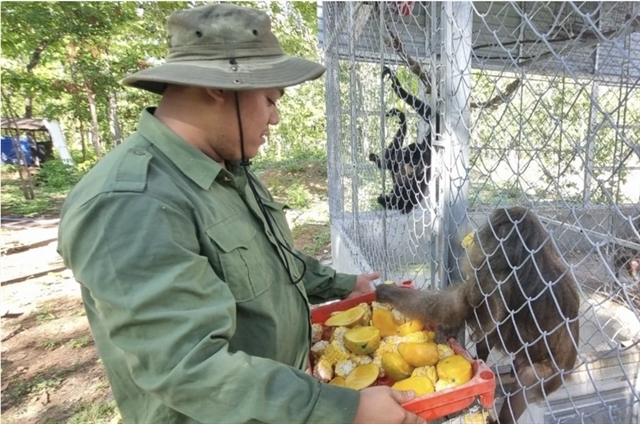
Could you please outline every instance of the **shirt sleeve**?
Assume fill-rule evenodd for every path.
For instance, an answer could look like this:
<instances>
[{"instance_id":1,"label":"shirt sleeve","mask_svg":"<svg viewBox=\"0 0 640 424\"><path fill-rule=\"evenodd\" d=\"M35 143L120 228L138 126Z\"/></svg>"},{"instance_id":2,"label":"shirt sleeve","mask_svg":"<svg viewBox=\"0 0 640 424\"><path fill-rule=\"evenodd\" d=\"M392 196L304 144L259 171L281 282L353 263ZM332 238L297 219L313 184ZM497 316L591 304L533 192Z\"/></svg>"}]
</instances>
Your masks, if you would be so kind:
<instances>
[{"instance_id":1,"label":"shirt sleeve","mask_svg":"<svg viewBox=\"0 0 640 424\"><path fill-rule=\"evenodd\" d=\"M343 273L339 273L332 268L324 265L316 259L297 250L296 254L300 256L305 263L306 267L304 278L305 289L310 303L316 304L336 299L342 299L348 296L354 290L357 276ZM299 264L301 271L303 267Z\"/></svg>"},{"instance_id":2,"label":"shirt sleeve","mask_svg":"<svg viewBox=\"0 0 640 424\"><path fill-rule=\"evenodd\" d=\"M261 421L271 423L298 422L318 423L323 422L348 423L353 421L359 400L359 393L353 390L321 383L296 368L271 360L228 350L228 343L235 331L235 301L226 283L217 276L206 257L201 256L197 233L192 217L184 210L140 193L104 193L67 214L65 234L59 250L77 278L93 295L97 312L106 330L107 341L123 351L132 378L141 389L156 396L167 406L201 423ZM325 271L315 264L310 271L315 276Z\"/></svg>"}]
</instances>

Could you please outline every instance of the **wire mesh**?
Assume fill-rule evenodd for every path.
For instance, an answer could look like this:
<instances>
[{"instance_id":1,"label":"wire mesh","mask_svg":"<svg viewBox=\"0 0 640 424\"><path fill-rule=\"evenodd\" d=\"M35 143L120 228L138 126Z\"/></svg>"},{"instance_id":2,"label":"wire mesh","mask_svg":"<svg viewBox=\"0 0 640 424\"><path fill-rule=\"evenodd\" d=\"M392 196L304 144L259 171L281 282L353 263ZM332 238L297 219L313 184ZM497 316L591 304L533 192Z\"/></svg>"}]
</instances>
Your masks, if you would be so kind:
<instances>
[{"instance_id":1,"label":"wire mesh","mask_svg":"<svg viewBox=\"0 0 640 424\"><path fill-rule=\"evenodd\" d=\"M413 280L420 289L439 290L464 278L459 267L467 256L459 241L472 230L481 229L493 212L502 207L525 206L540 220L562 263L576 282L580 298L580 340L566 340L578 348L576 367L563 375L561 388L528 405L519 422L637 423L640 415L640 94L640 2L322 2L320 32L327 68L327 92L330 214L340 249L334 249L334 261L351 262L362 270L381 270L384 278L396 281ZM515 353L501 354L494 349L487 361L497 367L511 364ZM503 395L513 389L504 376L500 388Z\"/></svg>"}]
</instances>

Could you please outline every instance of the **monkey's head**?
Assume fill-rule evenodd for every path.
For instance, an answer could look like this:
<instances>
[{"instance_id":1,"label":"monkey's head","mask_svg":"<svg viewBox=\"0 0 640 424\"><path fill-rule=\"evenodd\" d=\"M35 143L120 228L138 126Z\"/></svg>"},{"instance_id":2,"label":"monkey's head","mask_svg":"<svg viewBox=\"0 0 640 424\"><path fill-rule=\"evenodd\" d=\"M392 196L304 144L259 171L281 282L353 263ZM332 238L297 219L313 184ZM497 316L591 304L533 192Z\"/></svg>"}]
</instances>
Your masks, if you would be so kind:
<instances>
[{"instance_id":1,"label":"monkey's head","mask_svg":"<svg viewBox=\"0 0 640 424\"><path fill-rule=\"evenodd\" d=\"M492 213L487 223L478 230L470 247L470 257L471 265L477 269L484 265L486 257L493 271L511 270L524 264L528 267L533 265L531 259L544 249L546 244L551 243L549 235L532 211L523 207L500 208Z\"/></svg>"}]
</instances>

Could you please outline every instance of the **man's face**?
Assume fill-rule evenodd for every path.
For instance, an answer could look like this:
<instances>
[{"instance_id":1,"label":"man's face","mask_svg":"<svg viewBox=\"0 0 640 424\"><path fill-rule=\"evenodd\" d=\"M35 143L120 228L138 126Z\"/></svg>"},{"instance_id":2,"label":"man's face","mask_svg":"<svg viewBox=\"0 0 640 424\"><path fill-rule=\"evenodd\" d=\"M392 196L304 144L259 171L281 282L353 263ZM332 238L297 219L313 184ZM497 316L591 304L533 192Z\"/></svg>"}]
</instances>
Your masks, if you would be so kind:
<instances>
[{"instance_id":1,"label":"man's face","mask_svg":"<svg viewBox=\"0 0 640 424\"><path fill-rule=\"evenodd\" d=\"M243 130L244 152L246 158L250 159L258 155L259 147L264 144L270 131L270 126L279 124L277 104L283 93L283 89L273 88L238 92L242 125ZM240 161L242 157L235 102L235 93L226 91L228 108L226 115L228 119L227 137L225 160Z\"/></svg>"}]
</instances>

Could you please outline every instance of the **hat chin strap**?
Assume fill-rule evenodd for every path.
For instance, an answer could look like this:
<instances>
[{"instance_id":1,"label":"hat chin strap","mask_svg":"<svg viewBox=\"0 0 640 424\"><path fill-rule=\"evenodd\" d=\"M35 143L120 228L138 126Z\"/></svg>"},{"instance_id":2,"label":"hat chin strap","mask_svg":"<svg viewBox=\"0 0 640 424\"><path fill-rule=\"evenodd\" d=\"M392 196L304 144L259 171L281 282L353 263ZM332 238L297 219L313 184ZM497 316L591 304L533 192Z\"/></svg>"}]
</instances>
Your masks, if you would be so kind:
<instances>
[{"instance_id":1,"label":"hat chin strap","mask_svg":"<svg viewBox=\"0 0 640 424\"><path fill-rule=\"evenodd\" d=\"M244 146L243 129L241 118L240 108L239 103L239 98L238 91L234 91L235 99L235 106L238 124L239 126L239 133L241 153L241 158L240 165L246 168L251 165L251 161L246 158Z\"/></svg>"},{"instance_id":2,"label":"hat chin strap","mask_svg":"<svg viewBox=\"0 0 640 424\"><path fill-rule=\"evenodd\" d=\"M279 237L280 232L275 231L271 216L264 205L263 201L256 189L253 180L250 175L248 169L251 164L250 160L246 158L245 154L243 134L241 115L240 111L238 91L234 91L235 97L237 119L239 127L239 132L241 152L241 159L240 164L243 168L249 185L267 225L276 240L277 245L285 268L289 274L290 280L294 285L300 282L303 278L306 271L306 264L302 258L288 247L286 243L282 242ZM284 253L283 249L287 251L302 263L303 268L301 275L298 279L294 279Z\"/></svg>"}]
</instances>

